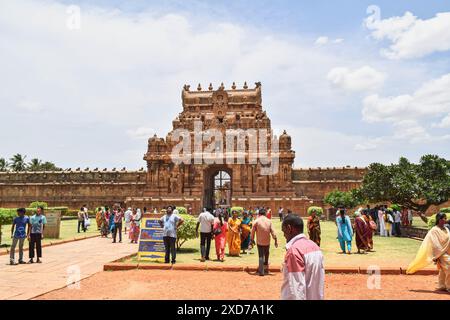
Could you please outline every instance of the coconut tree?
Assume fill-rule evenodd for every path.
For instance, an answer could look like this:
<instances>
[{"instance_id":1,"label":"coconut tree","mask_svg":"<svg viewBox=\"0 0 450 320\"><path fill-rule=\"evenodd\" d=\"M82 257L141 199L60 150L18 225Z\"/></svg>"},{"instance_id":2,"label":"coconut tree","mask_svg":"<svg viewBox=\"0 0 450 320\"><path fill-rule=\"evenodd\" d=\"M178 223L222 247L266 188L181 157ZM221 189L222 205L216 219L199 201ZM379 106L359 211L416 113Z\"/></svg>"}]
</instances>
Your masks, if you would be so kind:
<instances>
[{"instance_id":1,"label":"coconut tree","mask_svg":"<svg viewBox=\"0 0 450 320\"><path fill-rule=\"evenodd\" d=\"M20 154L16 154L11 158L10 159L10 168L14 171L24 171L26 170L26 166L25 159L27 157Z\"/></svg>"},{"instance_id":2,"label":"coconut tree","mask_svg":"<svg viewBox=\"0 0 450 320\"><path fill-rule=\"evenodd\" d=\"M4 172L8 170L8 166L9 166L8 162L3 158L0 158L0 172Z\"/></svg>"},{"instance_id":3,"label":"coconut tree","mask_svg":"<svg viewBox=\"0 0 450 320\"><path fill-rule=\"evenodd\" d=\"M42 169L42 161L36 158L32 158L28 165L28 170L31 171L41 171Z\"/></svg>"}]
</instances>

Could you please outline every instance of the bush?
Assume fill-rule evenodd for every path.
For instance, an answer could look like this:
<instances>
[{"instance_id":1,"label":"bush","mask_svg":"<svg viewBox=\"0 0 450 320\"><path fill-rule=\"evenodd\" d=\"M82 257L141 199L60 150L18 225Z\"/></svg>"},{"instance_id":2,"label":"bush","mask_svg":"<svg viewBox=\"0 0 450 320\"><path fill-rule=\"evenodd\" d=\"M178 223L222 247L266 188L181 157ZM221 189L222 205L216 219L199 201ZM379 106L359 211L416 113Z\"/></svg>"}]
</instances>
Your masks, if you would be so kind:
<instances>
[{"instance_id":1,"label":"bush","mask_svg":"<svg viewBox=\"0 0 450 320\"><path fill-rule=\"evenodd\" d=\"M176 207L176 211L177 209L179 214L183 214L183 215L187 214L187 209L184 207Z\"/></svg>"},{"instance_id":2,"label":"bush","mask_svg":"<svg viewBox=\"0 0 450 320\"><path fill-rule=\"evenodd\" d=\"M4 225L11 224L15 216L16 218L17 213L16 209L0 209L0 245L2 240L1 226Z\"/></svg>"},{"instance_id":3,"label":"bush","mask_svg":"<svg viewBox=\"0 0 450 320\"><path fill-rule=\"evenodd\" d=\"M443 208L439 211L447 214L450 214L450 207L448 208ZM449 215L447 218L448 219L450 219Z\"/></svg>"},{"instance_id":4,"label":"bush","mask_svg":"<svg viewBox=\"0 0 450 320\"><path fill-rule=\"evenodd\" d=\"M36 201L31 203L30 202L29 208L37 208L41 206L42 207L45 209L48 208L48 204L45 202Z\"/></svg>"},{"instance_id":5,"label":"bush","mask_svg":"<svg viewBox=\"0 0 450 320\"><path fill-rule=\"evenodd\" d=\"M307 209L308 216L309 214L310 216L312 212L315 211L317 216L320 217L323 215L323 208L314 206L312 206Z\"/></svg>"},{"instance_id":6,"label":"bush","mask_svg":"<svg viewBox=\"0 0 450 320\"><path fill-rule=\"evenodd\" d=\"M390 207L390 209L392 209L394 211L401 211L401 209L402 209L400 205L396 204L392 204Z\"/></svg>"},{"instance_id":7,"label":"bush","mask_svg":"<svg viewBox=\"0 0 450 320\"><path fill-rule=\"evenodd\" d=\"M184 243L189 240L197 238L196 229L197 220L190 216L186 216L185 213L182 218L184 219L184 222L177 231L177 241L176 239L177 250L179 250Z\"/></svg>"}]
</instances>

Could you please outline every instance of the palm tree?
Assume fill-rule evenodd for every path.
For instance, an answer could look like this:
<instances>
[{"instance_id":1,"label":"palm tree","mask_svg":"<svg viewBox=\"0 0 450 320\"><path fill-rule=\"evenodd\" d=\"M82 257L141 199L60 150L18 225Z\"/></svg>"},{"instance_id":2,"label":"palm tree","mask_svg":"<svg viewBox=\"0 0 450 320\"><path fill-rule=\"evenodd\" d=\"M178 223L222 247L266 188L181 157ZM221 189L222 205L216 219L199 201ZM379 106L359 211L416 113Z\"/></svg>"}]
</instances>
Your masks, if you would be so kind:
<instances>
[{"instance_id":1,"label":"palm tree","mask_svg":"<svg viewBox=\"0 0 450 320\"><path fill-rule=\"evenodd\" d=\"M4 172L7 171L9 165L7 161L3 158L0 158L0 172Z\"/></svg>"},{"instance_id":2,"label":"palm tree","mask_svg":"<svg viewBox=\"0 0 450 320\"><path fill-rule=\"evenodd\" d=\"M44 171L62 171L62 169L56 166L54 163L48 161L41 164L41 170Z\"/></svg>"},{"instance_id":3,"label":"palm tree","mask_svg":"<svg viewBox=\"0 0 450 320\"><path fill-rule=\"evenodd\" d=\"M31 171L42 171L42 161L36 158L32 158L28 165L28 170Z\"/></svg>"},{"instance_id":4,"label":"palm tree","mask_svg":"<svg viewBox=\"0 0 450 320\"><path fill-rule=\"evenodd\" d=\"M10 168L14 171L24 171L26 170L26 166L25 161L26 156L24 156L20 154L16 154L10 159L11 163L10 164Z\"/></svg>"}]
</instances>

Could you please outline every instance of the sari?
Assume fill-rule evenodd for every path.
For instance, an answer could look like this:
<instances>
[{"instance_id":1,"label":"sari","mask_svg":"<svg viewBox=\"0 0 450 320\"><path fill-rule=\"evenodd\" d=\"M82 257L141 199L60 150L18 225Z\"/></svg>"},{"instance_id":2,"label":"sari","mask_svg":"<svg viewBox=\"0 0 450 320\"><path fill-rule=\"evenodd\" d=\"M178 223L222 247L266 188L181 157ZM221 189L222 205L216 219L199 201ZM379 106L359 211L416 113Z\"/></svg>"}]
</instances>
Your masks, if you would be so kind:
<instances>
[{"instance_id":1,"label":"sari","mask_svg":"<svg viewBox=\"0 0 450 320\"><path fill-rule=\"evenodd\" d=\"M139 239L140 229L140 221L138 215L139 214L132 214L130 218L130 223L129 240L130 238L131 242L135 242L137 243Z\"/></svg>"},{"instance_id":2,"label":"sari","mask_svg":"<svg viewBox=\"0 0 450 320\"><path fill-rule=\"evenodd\" d=\"M364 215L363 217L368 226L366 229L365 238L367 239L368 249L371 250L373 249L373 234L376 230L376 225L371 216L368 216ZM373 227L372 229L372 224L375 228L375 231Z\"/></svg>"},{"instance_id":3,"label":"sari","mask_svg":"<svg viewBox=\"0 0 450 320\"><path fill-rule=\"evenodd\" d=\"M223 222L223 226L220 226L220 222L217 218L214 224L214 230L219 229L221 230L221 233L214 236L215 242L216 251L217 259L219 260L223 260L225 255L225 248L227 240L227 236L228 226L227 222Z\"/></svg>"},{"instance_id":4,"label":"sari","mask_svg":"<svg viewBox=\"0 0 450 320\"><path fill-rule=\"evenodd\" d=\"M102 237L107 237L109 228L107 227L109 226L107 216L105 212L103 212L101 213L100 226L100 232Z\"/></svg>"},{"instance_id":5,"label":"sari","mask_svg":"<svg viewBox=\"0 0 450 320\"><path fill-rule=\"evenodd\" d=\"M102 210L99 210L98 212L97 210L96 217L97 230L100 230L101 229L102 217Z\"/></svg>"},{"instance_id":6,"label":"sari","mask_svg":"<svg viewBox=\"0 0 450 320\"><path fill-rule=\"evenodd\" d=\"M309 239L314 242L320 247L321 239L321 234L320 221L319 217L315 216L314 219L311 215L308 219L308 231Z\"/></svg>"},{"instance_id":7,"label":"sari","mask_svg":"<svg viewBox=\"0 0 450 320\"><path fill-rule=\"evenodd\" d=\"M440 279L441 277L441 271L450 281L450 263L449 259L450 255L450 230L446 228L443 230L437 226L434 226L427 234L421 245L414 261L409 266L407 270L407 274L413 274L422 269L430 265L436 261L437 265L440 270ZM450 287L446 288L450 290Z\"/></svg>"},{"instance_id":8,"label":"sari","mask_svg":"<svg viewBox=\"0 0 450 320\"><path fill-rule=\"evenodd\" d=\"M368 233L367 231L370 227L368 223L366 221L362 216L357 216L355 219L355 233L356 245L359 251L360 250L368 250L369 246L367 237Z\"/></svg>"},{"instance_id":9,"label":"sari","mask_svg":"<svg viewBox=\"0 0 450 320\"><path fill-rule=\"evenodd\" d=\"M241 223L241 250L247 250L250 244L251 237L252 221L249 217L247 217L243 219Z\"/></svg>"},{"instance_id":10,"label":"sari","mask_svg":"<svg viewBox=\"0 0 450 320\"><path fill-rule=\"evenodd\" d=\"M229 255L232 256L239 256L241 251L241 241L240 230L241 220L239 219L234 220L233 218L230 218L228 222L228 231L227 235L228 237Z\"/></svg>"}]
</instances>

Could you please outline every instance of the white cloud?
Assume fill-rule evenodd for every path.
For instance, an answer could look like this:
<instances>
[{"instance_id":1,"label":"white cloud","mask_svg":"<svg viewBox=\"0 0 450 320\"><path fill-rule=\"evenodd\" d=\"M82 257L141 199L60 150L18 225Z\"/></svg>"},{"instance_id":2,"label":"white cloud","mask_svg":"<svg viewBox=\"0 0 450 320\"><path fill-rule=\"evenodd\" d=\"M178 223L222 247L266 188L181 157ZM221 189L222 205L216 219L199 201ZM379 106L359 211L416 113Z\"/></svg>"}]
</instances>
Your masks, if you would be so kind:
<instances>
[{"instance_id":1,"label":"white cloud","mask_svg":"<svg viewBox=\"0 0 450 320\"><path fill-rule=\"evenodd\" d=\"M344 39L342 38L338 38L334 40L333 43L338 44L345 42L344 41Z\"/></svg>"},{"instance_id":2,"label":"white cloud","mask_svg":"<svg viewBox=\"0 0 450 320\"><path fill-rule=\"evenodd\" d=\"M18 102L17 107L27 112L34 113L40 112L44 110L43 106L38 102L37 101L29 100L22 100Z\"/></svg>"},{"instance_id":3,"label":"white cloud","mask_svg":"<svg viewBox=\"0 0 450 320\"><path fill-rule=\"evenodd\" d=\"M447 115L450 111L450 73L439 78L429 81L422 85L418 90L413 93L390 97L381 97L377 94L366 97L363 102L363 119L368 122L379 122L383 121L390 122L396 122L404 120L417 120L426 117L438 117L443 115Z\"/></svg>"},{"instance_id":4,"label":"white cloud","mask_svg":"<svg viewBox=\"0 0 450 320\"><path fill-rule=\"evenodd\" d=\"M374 90L382 86L385 80L386 76L385 74L374 69L368 66L364 66L358 69L352 70L348 68L342 67L337 67L330 70L327 76L327 80L333 85L344 90L353 91L361 91Z\"/></svg>"},{"instance_id":5,"label":"white cloud","mask_svg":"<svg viewBox=\"0 0 450 320\"><path fill-rule=\"evenodd\" d=\"M126 132L128 136L134 139L147 139L154 135L156 132L153 128L145 127L139 127L135 129L126 130L128 131Z\"/></svg>"},{"instance_id":6,"label":"white cloud","mask_svg":"<svg viewBox=\"0 0 450 320\"><path fill-rule=\"evenodd\" d=\"M450 114L449 114L444 118L442 119L440 123L437 123L433 124L433 127L438 128L450 128Z\"/></svg>"},{"instance_id":7,"label":"white cloud","mask_svg":"<svg viewBox=\"0 0 450 320\"><path fill-rule=\"evenodd\" d=\"M329 42L329 38L325 36L322 36L318 38L317 39L315 42L316 45L324 45L328 43Z\"/></svg>"},{"instance_id":8,"label":"white cloud","mask_svg":"<svg viewBox=\"0 0 450 320\"><path fill-rule=\"evenodd\" d=\"M380 40L387 39L392 43L388 49L383 49L382 54L391 59L400 59L419 58L437 52L442 52L450 50L450 12L437 13L435 17L424 20L418 18L410 12L406 12L403 17L398 16L376 21L370 21L368 28L372 30L372 35L375 39Z\"/></svg>"}]
</instances>

